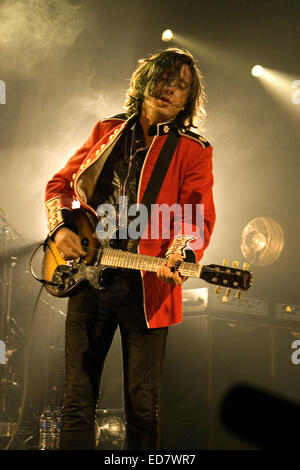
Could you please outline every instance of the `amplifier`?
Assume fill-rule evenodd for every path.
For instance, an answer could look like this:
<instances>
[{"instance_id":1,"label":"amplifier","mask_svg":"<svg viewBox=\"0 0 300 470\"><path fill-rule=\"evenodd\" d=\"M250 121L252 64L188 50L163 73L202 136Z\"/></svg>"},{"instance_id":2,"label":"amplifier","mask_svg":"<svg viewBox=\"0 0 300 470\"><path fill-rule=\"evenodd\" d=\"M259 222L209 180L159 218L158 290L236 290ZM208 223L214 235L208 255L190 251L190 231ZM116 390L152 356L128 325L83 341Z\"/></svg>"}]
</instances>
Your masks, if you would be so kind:
<instances>
[{"instance_id":1,"label":"amplifier","mask_svg":"<svg viewBox=\"0 0 300 470\"><path fill-rule=\"evenodd\" d=\"M234 312L253 315L261 317L268 317L269 313L269 302L265 300L248 297L237 298L234 296L224 296L213 294L208 296L208 305L210 309L219 310L230 313Z\"/></svg>"},{"instance_id":2,"label":"amplifier","mask_svg":"<svg viewBox=\"0 0 300 470\"><path fill-rule=\"evenodd\" d=\"M183 309L183 313L189 315L202 313L206 311L208 303L208 288L196 288L192 289L182 290Z\"/></svg>"},{"instance_id":3,"label":"amplifier","mask_svg":"<svg viewBox=\"0 0 300 470\"><path fill-rule=\"evenodd\" d=\"M244 297L238 298L233 295L231 296L223 296L220 294L217 295L213 289L209 288L197 288L191 289L183 290L182 294L183 302L183 313L186 315L206 313L210 313L217 311L230 314L234 313L245 314L253 316L265 318L269 316L269 302L266 300L248 297ZM293 313L293 318L296 316ZM299 317L300 315L300 309L299 311Z\"/></svg>"},{"instance_id":4,"label":"amplifier","mask_svg":"<svg viewBox=\"0 0 300 470\"><path fill-rule=\"evenodd\" d=\"M279 303L275 303L275 310L274 315L276 319L283 320L287 320L300 322L300 306Z\"/></svg>"}]
</instances>

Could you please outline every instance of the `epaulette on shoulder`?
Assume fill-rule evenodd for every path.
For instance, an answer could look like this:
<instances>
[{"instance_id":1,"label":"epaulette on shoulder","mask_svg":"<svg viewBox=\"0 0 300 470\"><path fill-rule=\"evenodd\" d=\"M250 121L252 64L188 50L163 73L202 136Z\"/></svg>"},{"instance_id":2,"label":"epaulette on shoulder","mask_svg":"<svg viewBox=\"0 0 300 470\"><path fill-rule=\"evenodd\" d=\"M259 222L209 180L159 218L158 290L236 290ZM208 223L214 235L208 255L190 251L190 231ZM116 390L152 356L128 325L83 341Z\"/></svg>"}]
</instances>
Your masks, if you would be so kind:
<instances>
[{"instance_id":1,"label":"epaulette on shoulder","mask_svg":"<svg viewBox=\"0 0 300 470\"><path fill-rule=\"evenodd\" d=\"M127 117L126 113L121 113L119 114L102 119L101 121L115 120L126 121L128 119L128 115Z\"/></svg>"},{"instance_id":2,"label":"epaulette on shoulder","mask_svg":"<svg viewBox=\"0 0 300 470\"><path fill-rule=\"evenodd\" d=\"M203 136L197 133L192 131L189 129L188 129L183 128L179 129L179 134L186 137L196 141L203 147L209 147L210 145L210 144L207 139Z\"/></svg>"}]
</instances>

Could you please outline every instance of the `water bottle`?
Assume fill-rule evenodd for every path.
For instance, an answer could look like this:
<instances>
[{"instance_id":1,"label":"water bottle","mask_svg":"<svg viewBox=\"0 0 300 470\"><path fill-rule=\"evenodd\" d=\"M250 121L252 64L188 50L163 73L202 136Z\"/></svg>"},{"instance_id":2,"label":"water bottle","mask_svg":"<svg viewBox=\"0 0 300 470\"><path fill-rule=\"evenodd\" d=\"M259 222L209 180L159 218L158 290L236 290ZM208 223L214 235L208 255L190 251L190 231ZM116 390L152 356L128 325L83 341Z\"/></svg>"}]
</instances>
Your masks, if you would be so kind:
<instances>
[{"instance_id":1,"label":"water bottle","mask_svg":"<svg viewBox=\"0 0 300 470\"><path fill-rule=\"evenodd\" d=\"M60 406L58 406L54 409L53 416L53 424L52 428L53 438L53 449L55 450L59 450L60 448L60 437L61 429L62 415Z\"/></svg>"},{"instance_id":2,"label":"water bottle","mask_svg":"<svg viewBox=\"0 0 300 470\"><path fill-rule=\"evenodd\" d=\"M53 426L53 416L50 405L49 407L48 405L44 410L40 418L40 432L39 449L42 450L53 450L53 434L52 430Z\"/></svg>"}]
</instances>

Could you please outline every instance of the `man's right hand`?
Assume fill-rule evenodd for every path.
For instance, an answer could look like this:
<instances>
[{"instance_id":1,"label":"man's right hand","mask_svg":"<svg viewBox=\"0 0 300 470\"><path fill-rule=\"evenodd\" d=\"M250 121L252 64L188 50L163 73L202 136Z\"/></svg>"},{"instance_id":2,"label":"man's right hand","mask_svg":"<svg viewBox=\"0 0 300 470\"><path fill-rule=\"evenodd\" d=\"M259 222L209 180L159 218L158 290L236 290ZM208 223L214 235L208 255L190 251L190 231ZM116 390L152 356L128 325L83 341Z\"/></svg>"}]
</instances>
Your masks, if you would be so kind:
<instances>
[{"instance_id":1,"label":"man's right hand","mask_svg":"<svg viewBox=\"0 0 300 470\"><path fill-rule=\"evenodd\" d=\"M64 259L68 260L76 258L83 256L86 256L86 252L82 248L80 237L74 232L66 227L61 227L57 232L54 237L55 243L60 254Z\"/></svg>"}]
</instances>

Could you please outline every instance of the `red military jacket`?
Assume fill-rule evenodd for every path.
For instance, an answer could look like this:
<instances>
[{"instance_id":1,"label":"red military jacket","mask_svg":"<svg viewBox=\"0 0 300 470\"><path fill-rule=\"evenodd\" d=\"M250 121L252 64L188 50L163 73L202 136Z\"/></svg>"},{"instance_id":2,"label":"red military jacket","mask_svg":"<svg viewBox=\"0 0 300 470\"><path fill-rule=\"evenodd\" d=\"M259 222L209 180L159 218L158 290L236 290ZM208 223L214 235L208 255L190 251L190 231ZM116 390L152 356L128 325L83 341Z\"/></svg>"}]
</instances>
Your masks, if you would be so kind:
<instances>
[{"instance_id":1,"label":"red military jacket","mask_svg":"<svg viewBox=\"0 0 300 470\"><path fill-rule=\"evenodd\" d=\"M157 205L167 204L169 207L176 204L183 208L188 205L193 208L193 212L189 211L184 224L179 224L179 230L173 222L168 239L161 237L153 239L142 237L137 251L141 254L164 257L168 253L179 252L183 254L189 237L194 238L189 247L194 251L197 263L201 259L210 239L215 221L215 212L212 191L213 182L212 165L212 148L204 137L185 129L181 129L179 141L156 201ZM95 211L90 205L94 189L105 162L110 156L112 150L128 123L122 115L97 122L89 138L77 152L69 159L64 168L54 175L47 185L45 202L47 211L50 236L64 223L62 208L72 210L72 202L77 199L82 207L97 215ZM148 328L166 327L182 321L182 287L163 283L157 278L156 273L141 271L145 318ZM141 201L156 161L169 132L171 123L167 122L154 125L155 136L150 146L144 161L140 176L137 195L137 203ZM200 204L204 204L204 219L199 223L194 210ZM150 234L151 220L149 220L148 229Z\"/></svg>"}]
</instances>

